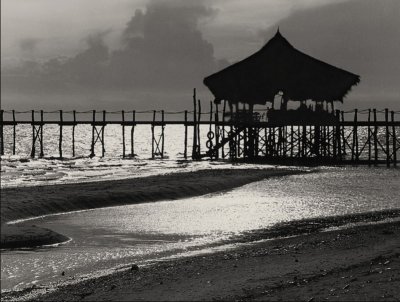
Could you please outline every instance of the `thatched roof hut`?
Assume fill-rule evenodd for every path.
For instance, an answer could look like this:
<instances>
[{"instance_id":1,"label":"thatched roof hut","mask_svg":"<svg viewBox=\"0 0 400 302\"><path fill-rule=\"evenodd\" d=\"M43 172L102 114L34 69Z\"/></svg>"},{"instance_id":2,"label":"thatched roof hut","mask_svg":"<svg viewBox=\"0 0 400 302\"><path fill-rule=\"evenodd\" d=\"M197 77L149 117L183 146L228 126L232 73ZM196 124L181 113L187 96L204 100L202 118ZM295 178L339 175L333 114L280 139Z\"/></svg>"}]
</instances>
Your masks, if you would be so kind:
<instances>
[{"instance_id":1,"label":"thatched roof hut","mask_svg":"<svg viewBox=\"0 0 400 302\"><path fill-rule=\"evenodd\" d=\"M286 100L299 101L313 100L318 102L323 101L331 102L336 101L343 102L343 99L350 90L352 86L358 84L360 80L359 76L318 60L297 50L282 36L278 30L275 36L263 47L257 52L245 59L205 78L204 83L215 96L215 101L227 100L232 103L264 104L268 101L273 103L274 97L281 91Z\"/></svg>"}]
</instances>

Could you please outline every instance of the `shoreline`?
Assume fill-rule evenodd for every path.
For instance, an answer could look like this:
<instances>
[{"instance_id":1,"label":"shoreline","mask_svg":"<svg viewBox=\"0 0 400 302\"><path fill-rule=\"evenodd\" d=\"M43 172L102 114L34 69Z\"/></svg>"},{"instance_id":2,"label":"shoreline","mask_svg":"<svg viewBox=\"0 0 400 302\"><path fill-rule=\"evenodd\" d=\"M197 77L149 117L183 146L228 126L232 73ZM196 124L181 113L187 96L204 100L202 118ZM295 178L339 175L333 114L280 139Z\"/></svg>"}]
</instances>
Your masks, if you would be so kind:
<instances>
[{"instance_id":1,"label":"shoreline","mask_svg":"<svg viewBox=\"0 0 400 302\"><path fill-rule=\"evenodd\" d=\"M55 214L106 207L176 199L192 197L220 191L228 190L270 177L278 177L305 173L309 172L299 170L279 169L234 169L202 170L191 172L186 172L119 180L90 182L71 184L66 184L13 188L6 188L1 190L1 248L10 248L33 247L45 244L53 244L65 242L68 238L53 231L32 226L22 228L16 224L5 224L16 220L27 219L45 215Z\"/></svg>"},{"instance_id":2,"label":"shoreline","mask_svg":"<svg viewBox=\"0 0 400 302\"><path fill-rule=\"evenodd\" d=\"M9 292L2 294L5 301L14 300L26 301L37 300L43 301L66 300L70 301L171 300L208 300L291 300L316 301L325 300L344 301L357 299L376 301L396 300L399 296L400 278L400 221L366 225L357 225L342 229L321 231L307 232L283 238L268 240L267 232L257 233L256 237L246 236L246 244L231 250L173 259L157 262L152 265L138 268L132 263L132 268L116 272L109 275L87 279L73 284L62 282L48 286L33 287L17 292ZM311 226L316 225L309 221Z\"/></svg>"}]
</instances>

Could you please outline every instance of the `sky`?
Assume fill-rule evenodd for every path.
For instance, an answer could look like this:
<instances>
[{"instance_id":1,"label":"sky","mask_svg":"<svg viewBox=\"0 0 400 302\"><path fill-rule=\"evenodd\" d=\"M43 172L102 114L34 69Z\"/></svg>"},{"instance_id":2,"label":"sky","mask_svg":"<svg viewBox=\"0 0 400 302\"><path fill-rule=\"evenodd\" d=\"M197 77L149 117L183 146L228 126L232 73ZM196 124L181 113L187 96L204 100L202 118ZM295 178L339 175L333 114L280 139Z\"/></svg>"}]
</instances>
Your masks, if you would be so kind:
<instances>
[{"instance_id":1,"label":"sky","mask_svg":"<svg viewBox=\"0 0 400 302\"><path fill-rule=\"evenodd\" d=\"M392 0L196 0L1 0L1 37L2 107L10 108L89 109L96 107L108 109L141 108L152 109L156 106L167 109L190 108L192 88L197 87L201 98L208 102L212 97L202 83L204 77L248 56L255 52L273 36L279 26L282 34L298 49L319 59L361 75L361 83L348 97L349 106L368 107L374 102L386 105L399 106L400 61L396 58L400 50L400 1Z\"/></svg>"}]
</instances>

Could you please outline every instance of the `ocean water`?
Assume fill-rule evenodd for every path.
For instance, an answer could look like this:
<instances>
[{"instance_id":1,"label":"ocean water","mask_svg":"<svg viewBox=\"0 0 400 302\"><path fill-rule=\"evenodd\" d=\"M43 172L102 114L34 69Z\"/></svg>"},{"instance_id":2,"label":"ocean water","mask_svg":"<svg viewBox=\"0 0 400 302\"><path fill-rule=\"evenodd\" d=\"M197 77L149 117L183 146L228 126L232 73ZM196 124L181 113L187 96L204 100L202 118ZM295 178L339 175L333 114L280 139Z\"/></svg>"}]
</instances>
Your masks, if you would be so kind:
<instances>
[{"instance_id":1,"label":"ocean water","mask_svg":"<svg viewBox=\"0 0 400 302\"><path fill-rule=\"evenodd\" d=\"M56 159L59 155L58 147L59 129L58 125L45 125L43 130L44 136L44 159L30 159L32 129L30 125L17 125L16 155L12 156L12 126L4 127L5 155L1 157L1 187L29 186L36 185L93 181L101 180L129 178L183 171L194 171L199 169L238 168L248 167L257 168L257 165L247 164L233 165L228 161L191 161L192 137L193 131L192 127L188 127L188 145L187 150L188 160L184 160L184 127L180 125L169 125L165 127L165 155L163 159L151 160L151 125L139 125L135 127L134 148L135 158L122 158L122 127L118 125L106 125L105 130L105 156L101 158L101 146L99 142L95 145L95 158L89 158L91 143L91 125L78 125L75 131L76 157L72 159L72 127L64 127L63 134L63 160ZM365 145L367 133L367 128L359 128L360 148L364 150L359 158L364 159L367 155L368 149ZM206 125L200 127L201 143L201 150L206 151L207 134L210 128ZM126 141L126 153L130 154L130 127L126 127L125 131ZM161 132L160 127L155 127L155 134L158 139ZM384 129L380 128L379 137L385 137ZM36 154L39 155L39 143L36 142ZM379 155L383 160L385 156L383 151L379 151ZM400 158L400 150L397 150L397 158ZM226 145L225 153L229 152Z\"/></svg>"},{"instance_id":2,"label":"ocean water","mask_svg":"<svg viewBox=\"0 0 400 302\"><path fill-rule=\"evenodd\" d=\"M70 242L59 246L17 251L1 251L1 278L2 290L19 289L36 284L45 284L52 281L64 280L95 272L112 271L116 268L133 263L143 264L170 256L183 256L187 254L201 253L215 247L224 249L227 242L232 242L246 232L267 229L278 223L311 218L360 213L379 210L400 208L400 170L374 167L323 167L313 173L271 178L249 184L232 190L191 198L177 200L90 210L43 217L23 222L23 224L50 228L71 238ZM60 275L64 270L65 276Z\"/></svg>"},{"instance_id":3,"label":"ocean water","mask_svg":"<svg viewBox=\"0 0 400 302\"><path fill-rule=\"evenodd\" d=\"M59 160L58 142L59 128L55 125L44 126L44 159L30 159L32 130L30 125L18 125L17 132L16 156L12 156L12 127L5 127L5 154L1 160L1 187L32 186L36 185L92 181L138 177L184 171L193 171L201 169L206 169L256 167L252 165L232 165L229 161L223 162L198 161L184 160L184 127L177 125L168 125L165 129L165 155L163 159L151 160L151 125L139 125L135 127L134 152L136 156L132 158L122 158L122 127L118 125L109 125L105 127L105 156L101 158L101 146L98 141L95 150L96 157L89 159L91 143L91 125L80 125L76 127L76 147L75 158L72 158L71 144L72 140L72 128L65 127L63 135L63 160ZM188 127L188 159L191 159L192 141L192 128ZM209 130L207 126L202 126L200 131L203 143L201 147L205 150L206 135ZM126 152L130 154L130 130L128 126L125 131L126 139ZM155 127L156 138L161 134L160 127ZM37 142L36 147L36 154L38 155L39 145Z\"/></svg>"}]
</instances>

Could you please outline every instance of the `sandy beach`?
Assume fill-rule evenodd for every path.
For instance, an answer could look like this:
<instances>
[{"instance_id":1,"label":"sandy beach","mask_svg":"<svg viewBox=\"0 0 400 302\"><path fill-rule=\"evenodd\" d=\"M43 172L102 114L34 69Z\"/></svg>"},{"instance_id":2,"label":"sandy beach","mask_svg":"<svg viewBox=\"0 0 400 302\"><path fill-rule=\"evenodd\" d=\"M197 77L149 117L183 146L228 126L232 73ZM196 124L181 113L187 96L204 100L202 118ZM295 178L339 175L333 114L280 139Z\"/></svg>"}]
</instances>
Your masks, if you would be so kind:
<instances>
[{"instance_id":1,"label":"sandy beach","mask_svg":"<svg viewBox=\"0 0 400 302\"><path fill-rule=\"evenodd\" d=\"M380 301L398 301L400 297L400 208L366 213L310 219L279 224L270 229L248 232L233 240L229 248L206 254L163 260L139 267L135 263L117 268L110 274L80 279L66 273L64 280L51 284L36 285L20 291L2 292L2 301L143 301L166 300L176 301L247 300L340 301L357 300ZM42 215L84 209L179 198L226 190L269 177L278 177L290 174L306 173L298 170L271 169L202 171L113 181L49 186L5 189L1 191L2 246L18 247L18 241L28 245L37 245L63 241L69 239L50 230L33 227L24 228L5 222Z\"/></svg>"},{"instance_id":2,"label":"sandy beach","mask_svg":"<svg viewBox=\"0 0 400 302\"><path fill-rule=\"evenodd\" d=\"M87 280L73 284L67 281L54 285L33 287L20 292L3 294L4 301L120 301L189 301L236 300L305 301L398 301L400 297L400 222L387 223L359 226L324 232L313 232L287 238L262 241L263 236L259 234L251 244L241 246L237 249L175 260L165 261L146 267L132 266L110 275Z\"/></svg>"},{"instance_id":3,"label":"sandy beach","mask_svg":"<svg viewBox=\"0 0 400 302\"><path fill-rule=\"evenodd\" d=\"M202 170L194 172L177 173L139 178L108 181L29 187L7 188L1 190L1 248L29 247L62 242L68 239L61 235L46 229L41 229L37 227L21 228L17 225L3 225L11 221L45 215L97 208L163 200L168 200L201 195L214 192L227 190L269 177L276 177L293 174L305 173L306 171L281 169L221 169L217 170Z\"/></svg>"}]
</instances>

